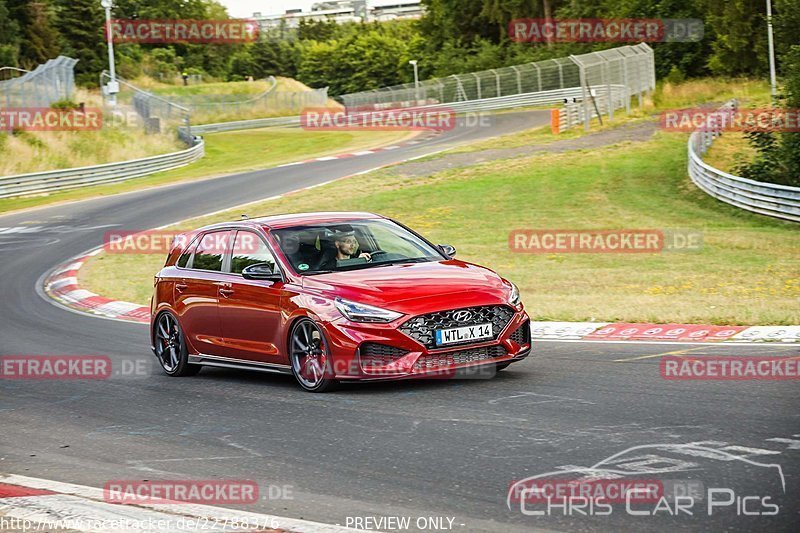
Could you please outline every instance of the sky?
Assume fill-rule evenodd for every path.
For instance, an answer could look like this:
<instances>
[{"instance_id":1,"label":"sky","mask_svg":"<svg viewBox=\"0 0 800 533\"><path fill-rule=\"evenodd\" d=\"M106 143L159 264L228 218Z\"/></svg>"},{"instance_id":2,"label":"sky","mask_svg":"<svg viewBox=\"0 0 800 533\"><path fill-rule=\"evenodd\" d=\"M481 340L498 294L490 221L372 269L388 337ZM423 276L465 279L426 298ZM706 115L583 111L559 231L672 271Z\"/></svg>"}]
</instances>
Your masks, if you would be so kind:
<instances>
[{"instance_id":1,"label":"sky","mask_svg":"<svg viewBox=\"0 0 800 533\"><path fill-rule=\"evenodd\" d=\"M303 11L309 11L312 4L320 0L217 0L227 8L230 15L234 17L249 17L255 12L260 12L264 15L271 14L278 14L283 13L288 9L302 8Z\"/></svg>"}]
</instances>

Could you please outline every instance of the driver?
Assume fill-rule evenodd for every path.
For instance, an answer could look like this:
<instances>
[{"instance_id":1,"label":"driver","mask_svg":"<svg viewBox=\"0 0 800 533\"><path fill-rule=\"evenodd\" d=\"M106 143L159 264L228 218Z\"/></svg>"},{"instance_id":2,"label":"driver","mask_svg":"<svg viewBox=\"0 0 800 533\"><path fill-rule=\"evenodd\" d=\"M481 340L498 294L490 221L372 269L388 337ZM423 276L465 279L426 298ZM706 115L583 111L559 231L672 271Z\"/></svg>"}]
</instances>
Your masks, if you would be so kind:
<instances>
[{"instance_id":1,"label":"driver","mask_svg":"<svg viewBox=\"0 0 800 533\"><path fill-rule=\"evenodd\" d=\"M359 247L359 244L354 234L354 231L341 231L334 234L333 238L335 247L337 251L336 256L336 261L346 260L356 258L362 258L369 262L372 260L371 254L364 252L360 253L357 257L355 254Z\"/></svg>"}]
</instances>

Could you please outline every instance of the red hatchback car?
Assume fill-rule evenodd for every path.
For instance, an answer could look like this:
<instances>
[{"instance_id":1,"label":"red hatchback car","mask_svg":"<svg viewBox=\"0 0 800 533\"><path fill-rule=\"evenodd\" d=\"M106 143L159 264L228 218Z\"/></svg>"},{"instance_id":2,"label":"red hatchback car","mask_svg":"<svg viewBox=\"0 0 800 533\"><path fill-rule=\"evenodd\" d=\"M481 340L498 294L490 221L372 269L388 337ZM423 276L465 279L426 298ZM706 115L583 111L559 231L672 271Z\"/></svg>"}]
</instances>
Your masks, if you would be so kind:
<instances>
[{"instance_id":1,"label":"red hatchback car","mask_svg":"<svg viewBox=\"0 0 800 533\"><path fill-rule=\"evenodd\" d=\"M368 213L310 213L265 217L209 226L177 238L164 266L156 276L152 303L151 344L165 372L173 376L194 375L203 365L293 374L304 389L321 393L339 382L451 376L466 373L490 374L526 357L531 350L530 325L516 286L487 268L454 259L455 249L447 245L434 245L412 230L388 218Z\"/></svg>"}]
</instances>

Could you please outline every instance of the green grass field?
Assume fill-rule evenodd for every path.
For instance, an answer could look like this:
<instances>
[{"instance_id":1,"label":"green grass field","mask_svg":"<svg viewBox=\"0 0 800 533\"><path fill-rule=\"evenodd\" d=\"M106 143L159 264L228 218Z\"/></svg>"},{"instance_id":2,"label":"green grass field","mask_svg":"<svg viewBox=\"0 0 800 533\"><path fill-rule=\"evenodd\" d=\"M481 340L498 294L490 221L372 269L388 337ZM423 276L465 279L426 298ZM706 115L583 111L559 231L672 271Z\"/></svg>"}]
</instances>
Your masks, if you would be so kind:
<instances>
[{"instance_id":1,"label":"green grass field","mask_svg":"<svg viewBox=\"0 0 800 533\"><path fill-rule=\"evenodd\" d=\"M345 199L354 210L363 208L395 218L422 232L433 241L455 245L460 258L489 266L519 285L531 315L537 319L679 322L706 322L718 324L800 324L800 232L795 225L753 215L719 203L693 187L686 174L685 134L658 133L653 140L593 150L489 162L473 167L443 171L423 179L406 177L384 170L254 205L247 210L253 215L339 209ZM700 252L644 254L573 254L531 255L512 252L508 245L509 233L515 229L615 229L684 228L704 231L704 247ZM153 273L163 264L163 256L110 256L100 254L81 271L82 284L96 293L146 304L149 299ZM184 223L183 229L238 217L238 210Z\"/></svg>"},{"instance_id":2,"label":"green grass field","mask_svg":"<svg viewBox=\"0 0 800 533\"><path fill-rule=\"evenodd\" d=\"M109 195L187 180L254 170L314 157L359 150L397 142L410 136L403 132L314 132L297 129L270 128L257 130L246 130L205 135L206 157L186 167L114 184L100 185L40 196L0 199L0 213L54 203Z\"/></svg>"}]
</instances>

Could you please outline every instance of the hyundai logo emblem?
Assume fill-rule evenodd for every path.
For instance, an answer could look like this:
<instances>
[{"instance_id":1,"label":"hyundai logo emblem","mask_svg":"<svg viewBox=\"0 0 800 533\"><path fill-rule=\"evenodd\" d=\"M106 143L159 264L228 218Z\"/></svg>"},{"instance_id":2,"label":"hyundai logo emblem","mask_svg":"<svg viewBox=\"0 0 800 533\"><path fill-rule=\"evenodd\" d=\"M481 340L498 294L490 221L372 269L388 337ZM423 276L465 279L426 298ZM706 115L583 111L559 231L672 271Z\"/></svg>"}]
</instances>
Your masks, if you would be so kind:
<instances>
[{"instance_id":1,"label":"hyundai logo emblem","mask_svg":"<svg viewBox=\"0 0 800 533\"><path fill-rule=\"evenodd\" d=\"M453 315L453 319L458 322L465 322L469 321L472 317L472 312L468 310L462 310L456 311Z\"/></svg>"}]
</instances>

